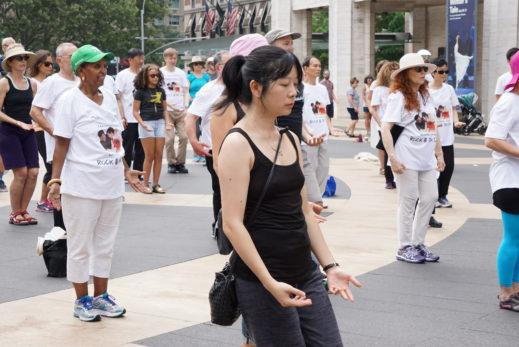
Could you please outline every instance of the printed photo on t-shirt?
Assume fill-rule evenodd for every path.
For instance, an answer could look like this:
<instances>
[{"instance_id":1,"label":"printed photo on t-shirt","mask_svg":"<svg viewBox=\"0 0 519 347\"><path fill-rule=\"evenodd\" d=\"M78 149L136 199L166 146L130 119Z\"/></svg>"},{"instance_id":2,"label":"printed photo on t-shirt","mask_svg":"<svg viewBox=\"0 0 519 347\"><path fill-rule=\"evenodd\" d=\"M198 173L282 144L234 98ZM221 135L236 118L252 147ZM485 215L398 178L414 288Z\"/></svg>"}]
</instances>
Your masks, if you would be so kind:
<instances>
[{"instance_id":1,"label":"printed photo on t-shirt","mask_svg":"<svg viewBox=\"0 0 519 347\"><path fill-rule=\"evenodd\" d=\"M179 93L181 92L181 88L178 86L176 82L169 82L171 83L167 83L166 85L168 89L169 90L174 92Z\"/></svg>"},{"instance_id":2,"label":"printed photo on t-shirt","mask_svg":"<svg viewBox=\"0 0 519 347\"><path fill-rule=\"evenodd\" d=\"M326 109L324 105L322 105L322 103L318 101L315 101L315 103L311 103L311 107L312 111L315 116L324 115L326 115Z\"/></svg>"},{"instance_id":3,"label":"printed photo on t-shirt","mask_svg":"<svg viewBox=\"0 0 519 347\"><path fill-rule=\"evenodd\" d=\"M445 106L441 105L440 105L436 108L437 126L438 128L450 126L452 125L452 123L450 119L450 114L448 110Z\"/></svg>"},{"instance_id":4,"label":"printed photo on t-shirt","mask_svg":"<svg viewBox=\"0 0 519 347\"><path fill-rule=\"evenodd\" d=\"M432 116L425 112L421 112L421 114L416 114L414 118L416 128L422 133L427 133L434 132L436 129L436 123Z\"/></svg>"},{"instance_id":5,"label":"printed photo on t-shirt","mask_svg":"<svg viewBox=\"0 0 519 347\"><path fill-rule=\"evenodd\" d=\"M113 152L116 153L121 151L122 139L121 135L118 130L111 127L109 127L106 131L102 130L98 131L99 142L103 148L109 152Z\"/></svg>"}]
</instances>

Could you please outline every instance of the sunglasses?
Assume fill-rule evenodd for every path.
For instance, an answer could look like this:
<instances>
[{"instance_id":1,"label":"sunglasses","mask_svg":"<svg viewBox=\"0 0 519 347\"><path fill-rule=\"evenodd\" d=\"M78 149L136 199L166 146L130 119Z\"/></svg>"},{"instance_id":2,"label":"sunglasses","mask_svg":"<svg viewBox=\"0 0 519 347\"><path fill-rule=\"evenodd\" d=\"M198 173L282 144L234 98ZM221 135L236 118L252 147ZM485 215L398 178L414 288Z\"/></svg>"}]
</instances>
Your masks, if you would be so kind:
<instances>
[{"instance_id":1,"label":"sunglasses","mask_svg":"<svg viewBox=\"0 0 519 347\"><path fill-rule=\"evenodd\" d=\"M42 64L46 67L50 67L54 64L51 62L42 62Z\"/></svg>"},{"instance_id":2,"label":"sunglasses","mask_svg":"<svg viewBox=\"0 0 519 347\"><path fill-rule=\"evenodd\" d=\"M192 65L202 65L203 67L204 63L202 62L194 62L196 63L192 63Z\"/></svg>"},{"instance_id":3,"label":"sunglasses","mask_svg":"<svg viewBox=\"0 0 519 347\"><path fill-rule=\"evenodd\" d=\"M449 70L439 70L435 71L435 72L441 75L446 74L450 73L449 72Z\"/></svg>"},{"instance_id":4,"label":"sunglasses","mask_svg":"<svg viewBox=\"0 0 519 347\"><path fill-rule=\"evenodd\" d=\"M25 55L23 56L20 55L13 57L12 60L23 61L23 60L27 61L31 58L27 55Z\"/></svg>"},{"instance_id":5,"label":"sunglasses","mask_svg":"<svg viewBox=\"0 0 519 347\"><path fill-rule=\"evenodd\" d=\"M149 74L149 77L152 78L158 78L161 76L158 74Z\"/></svg>"},{"instance_id":6,"label":"sunglasses","mask_svg":"<svg viewBox=\"0 0 519 347\"><path fill-rule=\"evenodd\" d=\"M423 66L417 66L419 67L415 67L414 70L415 71L418 73L422 72L427 73L429 69L427 68L429 67Z\"/></svg>"}]
</instances>

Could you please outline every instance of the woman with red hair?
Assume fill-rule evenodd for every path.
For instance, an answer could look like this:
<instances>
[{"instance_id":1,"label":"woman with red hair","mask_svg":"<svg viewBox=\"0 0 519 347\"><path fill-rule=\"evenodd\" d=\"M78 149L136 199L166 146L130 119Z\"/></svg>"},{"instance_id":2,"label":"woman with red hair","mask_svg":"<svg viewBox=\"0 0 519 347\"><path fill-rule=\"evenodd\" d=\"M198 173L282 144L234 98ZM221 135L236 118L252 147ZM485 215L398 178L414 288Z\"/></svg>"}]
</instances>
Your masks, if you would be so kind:
<instances>
[{"instance_id":1,"label":"woman with red hair","mask_svg":"<svg viewBox=\"0 0 519 347\"><path fill-rule=\"evenodd\" d=\"M437 178L436 171L443 171L445 165L438 133L434 123L435 117L435 109L429 95L425 79L425 75L436 68L433 64L424 63L423 58L419 55L412 52L403 56L400 60L400 68L392 73L392 82L382 125L382 139L389 158L389 162L395 175L398 194L397 225L400 247L396 255L397 260L413 263L434 262L439 261L439 256L431 252L424 244L428 223L438 197ZM420 201L415 212L416 200Z\"/></svg>"}]
</instances>

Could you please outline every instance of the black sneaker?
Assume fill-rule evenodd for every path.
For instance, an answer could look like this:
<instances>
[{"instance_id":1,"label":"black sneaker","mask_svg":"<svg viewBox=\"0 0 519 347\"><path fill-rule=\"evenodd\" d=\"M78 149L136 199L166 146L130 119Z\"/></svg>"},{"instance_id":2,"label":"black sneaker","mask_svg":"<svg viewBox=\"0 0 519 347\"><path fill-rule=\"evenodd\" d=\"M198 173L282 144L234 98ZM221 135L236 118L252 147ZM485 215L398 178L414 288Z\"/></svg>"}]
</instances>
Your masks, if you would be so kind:
<instances>
[{"instance_id":1,"label":"black sneaker","mask_svg":"<svg viewBox=\"0 0 519 347\"><path fill-rule=\"evenodd\" d=\"M173 174L177 173L177 165L170 164L172 165L168 165L168 173Z\"/></svg>"},{"instance_id":2,"label":"black sneaker","mask_svg":"<svg viewBox=\"0 0 519 347\"><path fill-rule=\"evenodd\" d=\"M186 168L184 164L179 164L175 166L176 168L176 172L179 173L186 174L188 173L188 169Z\"/></svg>"},{"instance_id":3,"label":"black sneaker","mask_svg":"<svg viewBox=\"0 0 519 347\"><path fill-rule=\"evenodd\" d=\"M429 225L430 227L435 228L442 228L443 224L435 219L432 215L430 218Z\"/></svg>"},{"instance_id":4,"label":"black sneaker","mask_svg":"<svg viewBox=\"0 0 519 347\"><path fill-rule=\"evenodd\" d=\"M501 301L499 296L498 294L499 303L499 307L502 309L510 310L515 312L519 312L519 295L517 294L512 294L508 300Z\"/></svg>"}]
</instances>

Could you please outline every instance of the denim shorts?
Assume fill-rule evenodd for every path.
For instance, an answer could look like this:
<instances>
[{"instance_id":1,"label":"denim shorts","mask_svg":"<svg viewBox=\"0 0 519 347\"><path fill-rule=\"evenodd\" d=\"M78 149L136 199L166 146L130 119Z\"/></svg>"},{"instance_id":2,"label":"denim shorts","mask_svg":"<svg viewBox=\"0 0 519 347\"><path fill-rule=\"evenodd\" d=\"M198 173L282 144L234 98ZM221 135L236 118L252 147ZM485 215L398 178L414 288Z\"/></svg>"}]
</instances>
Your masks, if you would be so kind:
<instances>
[{"instance_id":1,"label":"denim shorts","mask_svg":"<svg viewBox=\"0 0 519 347\"><path fill-rule=\"evenodd\" d=\"M158 119L160 120L143 121L148 127L152 128L153 131L150 132L146 130L139 124L138 127L138 131L139 137L140 139L144 138L159 137L165 138L165 120L163 119Z\"/></svg>"}]
</instances>

